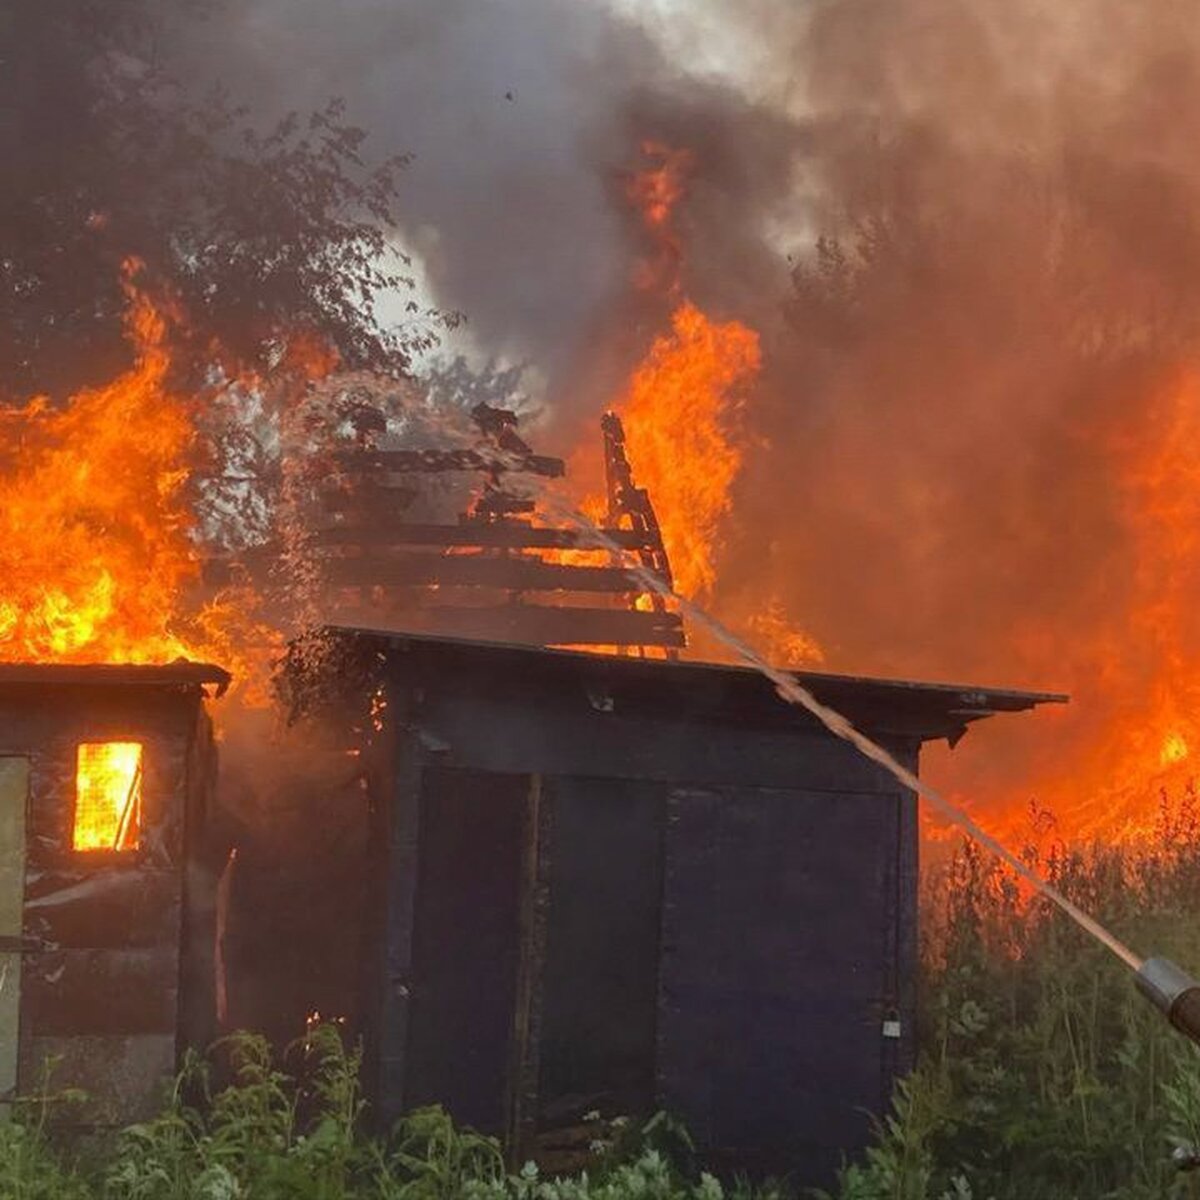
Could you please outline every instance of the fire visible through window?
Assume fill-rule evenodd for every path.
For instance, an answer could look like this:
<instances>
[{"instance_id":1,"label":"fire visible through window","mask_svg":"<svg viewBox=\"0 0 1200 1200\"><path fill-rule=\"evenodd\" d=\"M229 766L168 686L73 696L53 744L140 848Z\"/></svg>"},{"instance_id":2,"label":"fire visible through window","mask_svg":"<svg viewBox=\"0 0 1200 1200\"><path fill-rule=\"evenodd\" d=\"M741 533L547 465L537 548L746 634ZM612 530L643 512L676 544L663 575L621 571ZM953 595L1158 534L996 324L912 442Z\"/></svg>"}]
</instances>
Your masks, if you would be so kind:
<instances>
[{"instance_id":1,"label":"fire visible through window","mask_svg":"<svg viewBox=\"0 0 1200 1200\"><path fill-rule=\"evenodd\" d=\"M77 851L104 850L126 851L137 849L140 840L143 761L143 745L132 742L80 743L77 755L76 800L73 833L73 849Z\"/></svg>"}]
</instances>

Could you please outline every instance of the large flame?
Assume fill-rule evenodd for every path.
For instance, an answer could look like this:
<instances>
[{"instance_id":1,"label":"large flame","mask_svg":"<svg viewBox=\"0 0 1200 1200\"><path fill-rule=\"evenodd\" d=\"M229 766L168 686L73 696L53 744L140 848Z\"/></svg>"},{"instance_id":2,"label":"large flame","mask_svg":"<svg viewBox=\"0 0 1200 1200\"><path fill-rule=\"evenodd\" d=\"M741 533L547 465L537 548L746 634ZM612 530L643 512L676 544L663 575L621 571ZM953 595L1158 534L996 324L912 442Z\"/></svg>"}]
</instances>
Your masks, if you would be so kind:
<instances>
[{"instance_id":1,"label":"large flame","mask_svg":"<svg viewBox=\"0 0 1200 1200\"><path fill-rule=\"evenodd\" d=\"M41 396L14 410L0 410L3 450L0 460L0 660L119 661L134 663L171 660L190 651L173 629L182 592L198 571L188 538L192 523L184 495L194 438L189 405L169 391L166 315L135 287L136 266L129 264L125 273L128 336L136 352L133 367L110 383L79 393L60 406Z\"/></svg>"},{"instance_id":2,"label":"large flame","mask_svg":"<svg viewBox=\"0 0 1200 1200\"><path fill-rule=\"evenodd\" d=\"M723 534L748 443L741 413L761 367L759 334L737 320L716 320L685 294L681 280L684 245L675 227L676 210L686 194L693 155L650 140L641 145L643 166L629 176L625 191L640 220L648 248L634 270L633 285L663 301L664 325L610 406L623 418L630 464L637 484L647 489L654 504L677 590L688 598L710 601L717 581ZM789 619L779 598L771 595L757 610L725 615L773 658L795 664L821 660L821 648ZM585 444L572 456L571 477L590 482L599 474L594 449ZM582 503L585 512L603 512L603 503L593 494ZM721 653L721 647L705 645L704 653Z\"/></svg>"},{"instance_id":3,"label":"large flame","mask_svg":"<svg viewBox=\"0 0 1200 1200\"><path fill-rule=\"evenodd\" d=\"M647 488L655 505L677 590L690 598L709 594L716 580L716 557L722 521L732 507L732 489L742 464L742 452L734 430L745 387L760 367L758 335L737 321L714 323L690 301L684 301L673 312L671 332L658 337L633 375L626 393L617 406L626 429L631 467L639 485Z\"/></svg>"},{"instance_id":4,"label":"large flame","mask_svg":"<svg viewBox=\"0 0 1200 1200\"><path fill-rule=\"evenodd\" d=\"M682 293L679 275L683 250L674 226L675 209L684 195L693 157L687 152L649 141L640 147L645 164L628 178L625 190L647 236L647 251L635 268L633 282L638 289L651 291L668 304L669 328L657 335L610 407L621 416L627 437L627 450L636 483L648 490L656 510L678 591L693 598L708 593L716 579L715 563L721 522L732 506L732 489L743 460L736 426L744 394L760 368L758 334L737 321L715 322ZM600 472L595 447L589 441L577 450L571 462L571 477L591 485ZM582 501L583 512L602 515L605 503L594 493Z\"/></svg>"},{"instance_id":5,"label":"large flame","mask_svg":"<svg viewBox=\"0 0 1200 1200\"><path fill-rule=\"evenodd\" d=\"M1105 599L1084 622L1076 613L1039 612L1017 627L1002 649L1011 663L996 662L991 669L1004 678L1017 669L1030 678L1043 678L1071 692L1074 703L1064 712L1040 715L1028 726L979 730L944 768L967 802L983 809L991 825L1015 837L1028 831L1027 806L1031 798L1055 817L1057 835L1112 838L1147 835L1156 829L1163 799L1178 803L1192 792L1200 743L1200 628L1195 617L1200 580L1200 376L1188 374L1144 399L1127 430L1105 438L1103 470L1116 496L1112 556L1121 548L1122 578L1105 589ZM1016 754L1014 762L999 752L1000 736Z\"/></svg>"}]
</instances>

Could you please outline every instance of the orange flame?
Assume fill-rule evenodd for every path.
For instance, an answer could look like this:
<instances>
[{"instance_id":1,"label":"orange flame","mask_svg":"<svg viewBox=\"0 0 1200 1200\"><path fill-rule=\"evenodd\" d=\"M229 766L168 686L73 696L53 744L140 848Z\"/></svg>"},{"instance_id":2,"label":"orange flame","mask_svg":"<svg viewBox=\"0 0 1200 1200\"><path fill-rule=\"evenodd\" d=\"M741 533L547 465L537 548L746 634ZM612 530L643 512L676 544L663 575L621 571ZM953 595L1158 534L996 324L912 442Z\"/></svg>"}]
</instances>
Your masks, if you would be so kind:
<instances>
[{"instance_id":1,"label":"orange flame","mask_svg":"<svg viewBox=\"0 0 1200 1200\"><path fill-rule=\"evenodd\" d=\"M624 423L631 468L638 485L647 489L655 506L678 591L690 597L709 593L716 579L715 556L720 523L731 507L731 491L743 458L734 434L743 393L761 366L758 334L738 322L715 323L688 298L675 301L670 332L656 337L614 407ZM675 213L685 194L687 177L693 166L692 153L647 140L640 147L647 164L630 176L626 192L651 240L655 256L639 264L633 282L640 288L653 288L674 299L680 292L681 243L675 229Z\"/></svg>"},{"instance_id":2,"label":"orange flame","mask_svg":"<svg viewBox=\"0 0 1200 1200\"><path fill-rule=\"evenodd\" d=\"M76 802L72 844L75 851L135 849L139 845L143 747L140 743L124 742L82 743L77 752Z\"/></svg>"},{"instance_id":3,"label":"orange flame","mask_svg":"<svg viewBox=\"0 0 1200 1200\"><path fill-rule=\"evenodd\" d=\"M1056 817L1055 837L1116 839L1145 837L1158 831L1162 796L1181 803L1192 789L1196 775L1192 749L1200 745L1200 637L1196 633L1195 607L1200 579L1200 375L1190 375L1142 398L1125 431L1104 441L1097 467L1117 497L1111 543L1102 544L1093 568L1118 582L1083 616L1070 610L1030 613L998 650L971 668L984 677L1043 680L1072 694L1069 708L1043 711L1021 723L985 722L946 763L940 750L931 757L934 776L943 773L960 799L982 815L985 824L1010 840L1029 836L1029 797Z\"/></svg>"},{"instance_id":4,"label":"orange flame","mask_svg":"<svg viewBox=\"0 0 1200 1200\"><path fill-rule=\"evenodd\" d=\"M673 313L671 333L658 337L635 372L618 409L625 425L631 466L639 485L648 489L654 502L678 591L691 598L710 592L716 580L715 558L721 522L731 509L731 491L743 461L733 430L745 386L753 379L761 363L758 335L738 322L714 323L691 302L684 302Z\"/></svg>"},{"instance_id":5,"label":"orange flame","mask_svg":"<svg viewBox=\"0 0 1200 1200\"><path fill-rule=\"evenodd\" d=\"M740 419L745 399L760 372L761 354L758 333L738 321L715 321L683 293L680 280L683 246L674 226L677 208L685 196L694 158L690 152L647 141L640 147L646 166L631 175L625 191L652 243L653 255L637 264L633 282L640 289L653 289L671 303L670 328L656 336L612 407L622 417L630 466L637 484L650 492L677 589L683 596L711 600L717 578L723 526L732 509L734 488L743 464L747 439ZM820 649L810 637L790 626L777 599L737 623L772 656L793 663L819 661ZM583 447L572 456L571 476L591 480L599 473L591 447ZM603 511L604 503L592 495L582 503L585 511ZM641 597L636 606L651 607L650 597Z\"/></svg>"},{"instance_id":6,"label":"orange flame","mask_svg":"<svg viewBox=\"0 0 1200 1200\"><path fill-rule=\"evenodd\" d=\"M172 630L181 590L197 573L189 539L192 522L183 496L193 441L192 420L187 405L167 388L166 316L135 288L136 264L127 264L124 283L129 300L128 335L136 350L134 366L109 384L77 394L59 408L42 396L13 411L0 412L5 450L0 461L0 660L120 661L145 662L185 656L188 648Z\"/></svg>"}]
</instances>

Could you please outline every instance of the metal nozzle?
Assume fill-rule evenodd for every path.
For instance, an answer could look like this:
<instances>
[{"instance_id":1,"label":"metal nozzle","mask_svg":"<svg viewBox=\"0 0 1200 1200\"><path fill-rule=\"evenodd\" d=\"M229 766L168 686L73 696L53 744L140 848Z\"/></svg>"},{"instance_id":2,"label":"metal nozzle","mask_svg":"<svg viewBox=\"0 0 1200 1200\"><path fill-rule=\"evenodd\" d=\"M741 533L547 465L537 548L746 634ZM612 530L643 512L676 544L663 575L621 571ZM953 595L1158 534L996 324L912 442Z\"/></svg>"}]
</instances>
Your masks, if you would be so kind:
<instances>
[{"instance_id":1,"label":"metal nozzle","mask_svg":"<svg viewBox=\"0 0 1200 1200\"><path fill-rule=\"evenodd\" d=\"M1136 975L1137 988L1167 1016L1171 1024L1195 1042L1200 1044L1200 984L1170 960L1158 956L1144 961Z\"/></svg>"}]
</instances>

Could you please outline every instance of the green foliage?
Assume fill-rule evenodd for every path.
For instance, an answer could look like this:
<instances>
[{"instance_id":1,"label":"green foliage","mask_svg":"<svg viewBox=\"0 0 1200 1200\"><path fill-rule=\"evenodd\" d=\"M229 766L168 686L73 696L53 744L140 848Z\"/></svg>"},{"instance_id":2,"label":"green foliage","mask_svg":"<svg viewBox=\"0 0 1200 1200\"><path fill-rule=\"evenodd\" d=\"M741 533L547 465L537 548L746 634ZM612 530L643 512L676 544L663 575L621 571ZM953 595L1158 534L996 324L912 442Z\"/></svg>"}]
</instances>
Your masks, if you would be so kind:
<instances>
[{"instance_id":1,"label":"green foliage","mask_svg":"<svg viewBox=\"0 0 1200 1200\"><path fill-rule=\"evenodd\" d=\"M408 1114L385 1139L368 1137L361 1129L360 1052L346 1050L335 1027L323 1025L289 1048L280 1067L263 1038L240 1033L217 1044L207 1059L189 1055L159 1116L124 1129L95 1151L86 1169L69 1164L62 1150L50 1144L48 1115L55 1107L78 1097L48 1092L21 1105L15 1119L0 1125L0 1200L324 1200L724 1200L726 1192L710 1175L685 1176L665 1148L688 1150L687 1135L663 1115L636 1130L626 1127L597 1155L595 1169L571 1177L543 1178L533 1164L509 1174L497 1141L455 1125L444 1111L433 1106ZM753 1200L754 1194L744 1187L729 1194L729 1200Z\"/></svg>"},{"instance_id":2,"label":"green foliage","mask_svg":"<svg viewBox=\"0 0 1200 1200\"><path fill-rule=\"evenodd\" d=\"M848 1166L841 1175L841 1200L1061 1200L1071 1197L1148 1200L1152 1197L1200 1195L1195 1176L1177 1170L1200 1145L1200 1055L1135 990L1130 972L1041 898L1024 896L1012 876L971 846L964 846L929 890L925 920L930 932L925 967L921 1066L897 1091L893 1114L877 1127L876 1141L863 1162ZM1154 838L1135 849L1104 847L1076 851L1058 843L1025 850L1029 862L1131 946L1171 958L1193 973L1200 964L1200 930L1190 912L1200 891L1200 845L1192 795L1174 807L1164 804Z\"/></svg>"},{"instance_id":3,"label":"green foliage","mask_svg":"<svg viewBox=\"0 0 1200 1200\"><path fill-rule=\"evenodd\" d=\"M968 845L955 855L927 896L922 1062L897 1088L892 1112L877 1122L873 1146L840 1173L838 1200L1199 1200L1200 1166L1200 1053L1135 992L1129 972L1043 901L1023 895L1013 878ZM437 1107L411 1112L384 1138L369 1137L361 1129L360 1053L345 1049L335 1027L320 1027L289 1048L279 1064L264 1039L242 1033L218 1044L208 1058L189 1057L160 1115L122 1131L83 1164L52 1145L49 1111L72 1098L45 1087L0 1128L0 1199L147 1200L733 1200L782 1200L781 1187L726 1186L695 1169L687 1133L662 1114L638 1128L621 1121L597 1124L596 1155L588 1172L544 1178L532 1163L511 1173L495 1140L457 1126ZM1085 853L1056 844L1025 852L1030 862L1132 946L1172 958L1186 969L1200 968L1200 931L1189 912L1200 891L1200 833L1190 798L1163 813L1155 839L1136 851L1101 847Z\"/></svg>"},{"instance_id":4,"label":"green foliage","mask_svg":"<svg viewBox=\"0 0 1200 1200\"><path fill-rule=\"evenodd\" d=\"M82 1095L74 1090L53 1094L48 1089L53 1066L52 1062L48 1066L39 1095L18 1101L11 1113L0 1112L0 1198L18 1197L22 1200L84 1200L89 1194L85 1182L53 1148L47 1135L47 1121L51 1108L70 1105L82 1099Z\"/></svg>"},{"instance_id":5,"label":"green foliage","mask_svg":"<svg viewBox=\"0 0 1200 1200\"><path fill-rule=\"evenodd\" d=\"M145 282L181 301L187 320L171 327L173 360L185 384L196 387L214 365L268 375L288 338L318 332L347 365L399 368L410 353L429 347L444 321L411 302L404 328L385 327L373 309L378 294L411 287L407 258L395 249L398 175L407 163L403 155L370 161L364 132L348 121L340 102L277 121L240 107L222 93L195 89L186 47L203 36L212 0L49 0L0 4L0 46L17 47L0 76L0 150L5 166L0 181L0 365L7 400L46 391L58 397L111 376L128 365L120 262L130 256L146 263Z\"/></svg>"}]
</instances>

